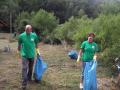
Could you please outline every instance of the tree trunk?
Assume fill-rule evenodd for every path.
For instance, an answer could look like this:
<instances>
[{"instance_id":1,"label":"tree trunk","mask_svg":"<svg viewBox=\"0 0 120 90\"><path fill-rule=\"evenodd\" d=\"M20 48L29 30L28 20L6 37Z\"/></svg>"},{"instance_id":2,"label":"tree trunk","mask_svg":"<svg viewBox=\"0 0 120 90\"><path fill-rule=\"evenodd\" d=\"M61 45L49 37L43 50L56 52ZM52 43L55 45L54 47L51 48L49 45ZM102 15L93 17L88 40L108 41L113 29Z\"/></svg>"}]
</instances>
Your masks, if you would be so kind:
<instances>
[{"instance_id":1,"label":"tree trunk","mask_svg":"<svg viewBox=\"0 0 120 90\"><path fill-rule=\"evenodd\" d=\"M10 12L10 33L12 36L12 12Z\"/></svg>"}]
</instances>

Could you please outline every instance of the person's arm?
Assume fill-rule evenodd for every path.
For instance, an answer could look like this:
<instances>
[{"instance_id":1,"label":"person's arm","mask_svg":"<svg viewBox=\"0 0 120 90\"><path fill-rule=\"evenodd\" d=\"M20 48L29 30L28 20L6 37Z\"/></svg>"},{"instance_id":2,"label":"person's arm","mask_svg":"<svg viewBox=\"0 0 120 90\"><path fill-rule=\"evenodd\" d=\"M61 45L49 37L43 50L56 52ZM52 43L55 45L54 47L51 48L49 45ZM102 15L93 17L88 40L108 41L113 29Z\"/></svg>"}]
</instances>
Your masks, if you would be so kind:
<instances>
[{"instance_id":1,"label":"person's arm","mask_svg":"<svg viewBox=\"0 0 120 90\"><path fill-rule=\"evenodd\" d=\"M80 50L78 55L77 62L79 62L82 55L83 51L85 47L85 42L86 44L85 40L81 45Z\"/></svg>"},{"instance_id":2,"label":"person's arm","mask_svg":"<svg viewBox=\"0 0 120 90\"><path fill-rule=\"evenodd\" d=\"M21 47L22 41L20 36L19 35L18 42L18 51L20 51L22 46Z\"/></svg>"},{"instance_id":3,"label":"person's arm","mask_svg":"<svg viewBox=\"0 0 120 90\"><path fill-rule=\"evenodd\" d=\"M82 55L82 51L84 50L80 49L77 60L77 62L79 62Z\"/></svg>"},{"instance_id":4,"label":"person's arm","mask_svg":"<svg viewBox=\"0 0 120 90\"><path fill-rule=\"evenodd\" d=\"M18 44L18 50L19 52L21 48L21 44Z\"/></svg>"},{"instance_id":5,"label":"person's arm","mask_svg":"<svg viewBox=\"0 0 120 90\"><path fill-rule=\"evenodd\" d=\"M38 43L36 43L36 50L38 47Z\"/></svg>"},{"instance_id":6,"label":"person's arm","mask_svg":"<svg viewBox=\"0 0 120 90\"><path fill-rule=\"evenodd\" d=\"M96 43L96 48L94 56L93 55L93 60L97 60L98 54L98 47Z\"/></svg>"},{"instance_id":7,"label":"person's arm","mask_svg":"<svg viewBox=\"0 0 120 90\"><path fill-rule=\"evenodd\" d=\"M22 41L19 35L18 40L18 42L17 53L18 58L20 58L20 51L22 47Z\"/></svg>"},{"instance_id":8,"label":"person's arm","mask_svg":"<svg viewBox=\"0 0 120 90\"><path fill-rule=\"evenodd\" d=\"M40 54L40 50L39 52L38 43L36 46L36 52L39 56Z\"/></svg>"},{"instance_id":9,"label":"person's arm","mask_svg":"<svg viewBox=\"0 0 120 90\"><path fill-rule=\"evenodd\" d=\"M94 55L93 60L97 60L97 55L98 57L97 53L97 51Z\"/></svg>"},{"instance_id":10,"label":"person's arm","mask_svg":"<svg viewBox=\"0 0 120 90\"><path fill-rule=\"evenodd\" d=\"M39 45L38 46L39 42L38 37L35 33L35 40L36 48L36 52L39 56L40 54L40 52L38 47Z\"/></svg>"}]
</instances>

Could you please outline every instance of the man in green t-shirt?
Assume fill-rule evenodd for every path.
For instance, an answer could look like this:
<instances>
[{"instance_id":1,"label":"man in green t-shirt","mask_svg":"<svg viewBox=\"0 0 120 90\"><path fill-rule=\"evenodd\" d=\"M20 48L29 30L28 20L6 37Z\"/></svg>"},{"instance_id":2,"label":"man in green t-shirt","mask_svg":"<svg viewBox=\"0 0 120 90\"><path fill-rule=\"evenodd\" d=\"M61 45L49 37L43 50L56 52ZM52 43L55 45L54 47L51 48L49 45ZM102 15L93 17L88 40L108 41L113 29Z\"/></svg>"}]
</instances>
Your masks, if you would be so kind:
<instances>
[{"instance_id":1,"label":"man in green t-shirt","mask_svg":"<svg viewBox=\"0 0 120 90\"><path fill-rule=\"evenodd\" d=\"M19 35L18 42L18 49L20 52L22 59L22 88L25 89L26 89L27 83L29 81L31 81L33 68L35 54L35 50L38 46L38 39L36 34L34 33L32 33L32 26L30 25L26 25L25 29L25 33L24 31L23 33Z\"/></svg>"},{"instance_id":2,"label":"man in green t-shirt","mask_svg":"<svg viewBox=\"0 0 120 90\"><path fill-rule=\"evenodd\" d=\"M78 57L77 61L78 63L81 58L82 70L83 68L82 73L82 78L80 82L80 88L83 88L83 84L82 86L84 76L83 75L85 66L85 62L89 62L93 60L96 60L97 59L97 55L96 52L98 51L97 44L93 41L93 37L95 37L94 33L89 33L88 36L88 40L83 42L81 45Z\"/></svg>"}]
</instances>

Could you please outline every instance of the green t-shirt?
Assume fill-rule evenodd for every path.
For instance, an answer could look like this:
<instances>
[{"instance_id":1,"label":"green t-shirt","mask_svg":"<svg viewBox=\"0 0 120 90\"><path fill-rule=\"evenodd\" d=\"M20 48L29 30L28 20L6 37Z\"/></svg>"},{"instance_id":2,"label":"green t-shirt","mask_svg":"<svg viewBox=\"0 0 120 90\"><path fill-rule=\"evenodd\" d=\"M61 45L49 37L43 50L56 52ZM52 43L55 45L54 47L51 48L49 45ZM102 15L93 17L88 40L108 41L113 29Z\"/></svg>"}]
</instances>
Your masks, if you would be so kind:
<instances>
[{"instance_id":1,"label":"green t-shirt","mask_svg":"<svg viewBox=\"0 0 120 90\"><path fill-rule=\"evenodd\" d=\"M84 41L81 46L82 51L83 49L82 56L82 61L87 61L85 62L93 60L93 57L96 51L97 52L98 51L97 44L95 42L89 43L88 41Z\"/></svg>"},{"instance_id":2,"label":"green t-shirt","mask_svg":"<svg viewBox=\"0 0 120 90\"><path fill-rule=\"evenodd\" d=\"M35 49L38 42L38 38L36 34L31 32L30 34L26 34L26 32L25 32L21 34L20 33L18 40L18 44L21 45L21 49L20 52L22 57L30 58L34 58L35 56Z\"/></svg>"}]
</instances>

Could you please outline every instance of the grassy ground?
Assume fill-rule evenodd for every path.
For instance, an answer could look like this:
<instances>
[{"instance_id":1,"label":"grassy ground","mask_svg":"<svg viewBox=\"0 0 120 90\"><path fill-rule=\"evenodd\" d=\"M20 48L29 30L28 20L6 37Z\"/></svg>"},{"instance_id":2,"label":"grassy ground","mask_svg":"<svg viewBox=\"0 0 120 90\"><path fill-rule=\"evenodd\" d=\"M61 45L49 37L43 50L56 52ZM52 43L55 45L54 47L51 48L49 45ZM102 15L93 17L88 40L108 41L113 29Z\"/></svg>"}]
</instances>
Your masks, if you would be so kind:
<instances>
[{"instance_id":1,"label":"grassy ground","mask_svg":"<svg viewBox=\"0 0 120 90\"><path fill-rule=\"evenodd\" d=\"M81 69L80 70L80 65L77 65L75 60L70 60L68 56L66 50L65 52L63 46L52 46L48 45L40 44L39 50L40 48L41 55L46 63L48 64L48 68L45 73L43 77L42 82L38 84L34 82L28 84L28 90L79 90L79 81ZM19 59L16 53L17 43L15 42L13 43L9 43L8 41L4 39L0 39L0 90L20 90L21 80L21 59ZM98 67L97 70L97 75L99 90L119 90L112 83L110 78L107 73L108 73L107 69L100 67ZM4 47L8 45L9 44L10 46L12 51L8 53L7 52L3 52Z\"/></svg>"}]
</instances>

